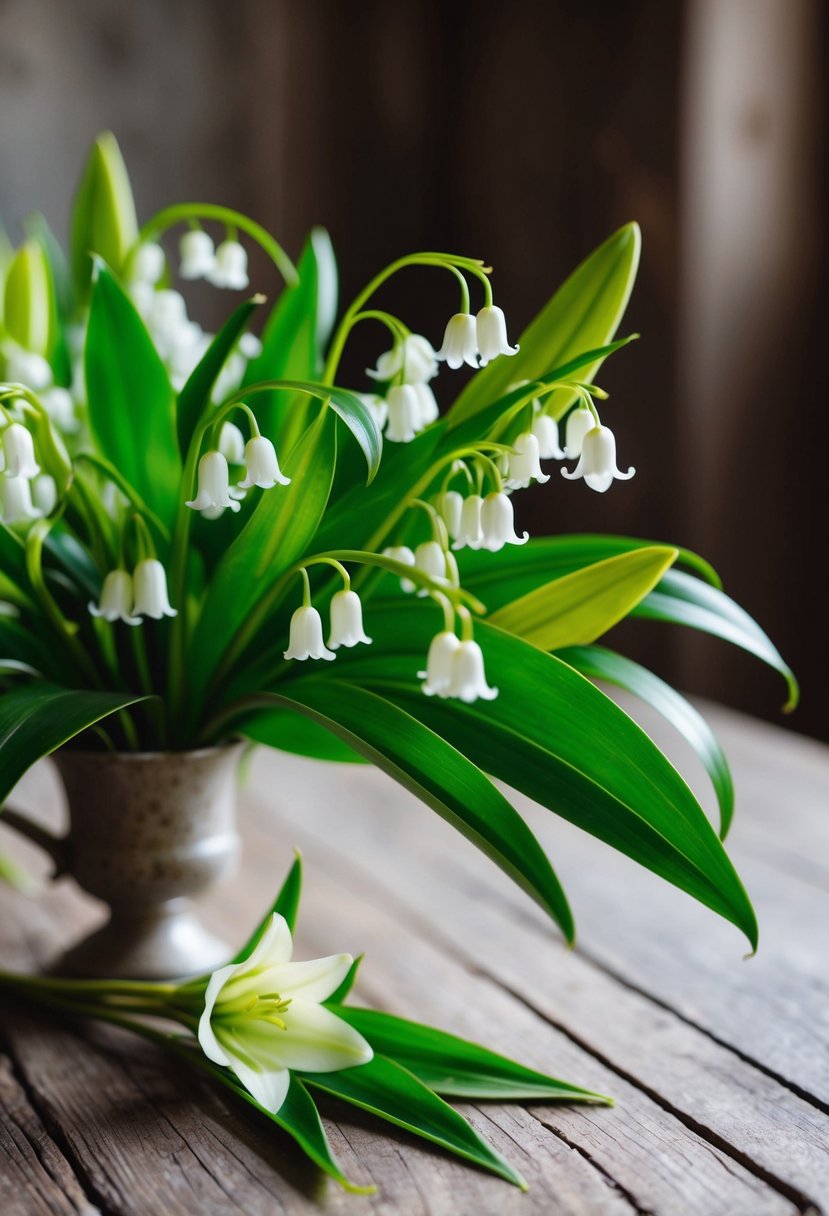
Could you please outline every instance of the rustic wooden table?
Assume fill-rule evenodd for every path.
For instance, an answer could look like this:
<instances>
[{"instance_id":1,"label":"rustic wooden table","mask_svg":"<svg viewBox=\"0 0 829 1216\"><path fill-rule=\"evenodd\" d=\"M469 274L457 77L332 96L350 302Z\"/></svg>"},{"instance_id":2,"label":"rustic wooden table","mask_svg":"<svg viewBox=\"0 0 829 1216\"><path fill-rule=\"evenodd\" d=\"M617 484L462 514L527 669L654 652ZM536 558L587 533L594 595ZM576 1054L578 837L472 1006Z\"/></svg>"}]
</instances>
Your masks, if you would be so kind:
<instances>
[{"instance_id":1,"label":"rustic wooden table","mask_svg":"<svg viewBox=\"0 0 829 1216\"><path fill-rule=\"evenodd\" d=\"M539 1105L465 1107L468 1116L526 1174L531 1190L525 1195L346 1108L332 1108L331 1140L354 1180L379 1183L375 1198L350 1197L322 1180L281 1134L145 1045L110 1029L67 1027L18 1009L0 1012L0 1212L5 1216L92 1213L137 1216L292 1213L573 1214L580 1216L786 1216L829 1208L829 750L723 710L709 713L733 761L739 809L730 847L756 903L761 925L760 955L746 962L739 934L693 902L535 806L526 809L571 894L580 930L578 949L568 953L535 906L447 826L380 774L363 766L328 767L274 754L259 754L241 807L246 846L244 871L212 900L211 920L240 940L276 888L297 844L306 856L306 886L299 932L299 957L342 949L368 952L357 992L362 1001L455 1030L561 1077L617 1096L615 1109ZM34 965L100 915L65 882L34 901L1 892L0 957L5 965ZM33 807L58 807L53 775L44 766L25 780L18 801ZM684 744L654 726L669 751L692 772Z\"/></svg>"}]
</instances>

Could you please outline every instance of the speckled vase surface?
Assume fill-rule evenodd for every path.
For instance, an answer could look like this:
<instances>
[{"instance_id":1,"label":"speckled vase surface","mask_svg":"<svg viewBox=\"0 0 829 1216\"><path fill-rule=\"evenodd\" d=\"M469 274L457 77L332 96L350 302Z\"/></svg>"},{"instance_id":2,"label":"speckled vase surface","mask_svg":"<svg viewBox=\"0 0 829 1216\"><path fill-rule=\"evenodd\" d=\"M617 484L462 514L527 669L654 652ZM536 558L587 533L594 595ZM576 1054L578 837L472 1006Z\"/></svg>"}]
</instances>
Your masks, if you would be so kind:
<instances>
[{"instance_id":1,"label":"speckled vase surface","mask_svg":"<svg viewBox=\"0 0 829 1216\"><path fill-rule=\"evenodd\" d=\"M178 978L211 970L227 962L234 951L208 932L199 920L191 900L236 868L240 847L235 817L237 774L241 745L179 753L106 754L61 750L53 756L65 787L70 814L63 867L85 891L109 904L109 922L64 954L53 969L65 974L150 979Z\"/></svg>"}]
</instances>

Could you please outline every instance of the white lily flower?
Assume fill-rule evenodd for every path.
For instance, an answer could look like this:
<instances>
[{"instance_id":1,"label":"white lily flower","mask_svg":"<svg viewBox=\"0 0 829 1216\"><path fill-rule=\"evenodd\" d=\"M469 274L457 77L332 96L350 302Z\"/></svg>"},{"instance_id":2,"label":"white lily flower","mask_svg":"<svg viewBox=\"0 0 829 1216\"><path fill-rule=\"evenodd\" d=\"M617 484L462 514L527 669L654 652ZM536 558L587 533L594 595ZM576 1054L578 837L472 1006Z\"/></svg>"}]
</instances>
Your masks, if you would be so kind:
<instances>
[{"instance_id":1,"label":"white lily flower","mask_svg":"<svg viewBox=\"0 0 829 1216\"><path fill-rule=\"evenodd\" d=\"M33 505L41 516L48 516L57 504L58 498L57 486L54 479L51 475L43 473L32 480L31 485Z\"/></svg>"},{"instance_id":2,"label":"white lily flower","mask_svg":"<svg viewBox=\"0 0 829 1216\"><path fill-rule=\"evenodd\" d=\"M447 584L450 580L447 576L447 554L440 544L435 540L420 543L415 550L415 566L437 583ZM428 590L422 588L418 593L421 597L429 594Z\"/></svg>"},{"instance_id":3,"label":"white lily flower","mask_svg":"<svg viewBox=\"0 0 829 1216\"><path fill-rule=\"evenodd\" d=\"M493 304L482 308L476 315L476 337L481 359L481 366L486 366L488 362L500 355L515 355L520 348L510 346L507 337L505 316L502 309Z\"/></svg>"},{"instance_id":4,"label":"white lily flower","mask_svg":"<svg viewBox=\"0 0 829 1216\"><path fill-rule=\"evenodd\" d=\"M415 438L420 428L421 405L413 386L408 384L391 386L387 395L388 422L385 434L387 440L394 442L410 442Z\"/></svg>"},{"instance_id":5,"label":"white lily flower","mask_svg":"<svg viewBox=\"0 0 829 1216\"><path fill-rule=\"evenodd\" d=\"M503 548L505 544L522 545L530 538L525 530L521 538L516 534L514 526L514 510L512 502L506 494L494 492L484 498L480 514L482 533L481 547L496 552Z\"/></svg>"},{"instance_id":6,"label":"white lily flower","mask_svg":"<svg viewBox=\"0 0 829 1216\"><path fill-rule=\"evenodd\" d=\"M79 423L75 413L75 408L72 395L67 388L60 386L54 386L41 393L40 398L51 419L64 432L75 432L79 427Z\"/></svg>"},{"instance_id":7,"label":"white lily flower","mask_svg":"<svg viewBox=\"0 0 829 1216\"><path fill-rule=\"evenodd\" d=\"M450 681L443 695L461 700L466 703L472 703L478 699L493 700L498 694L498 689L487 686L482 650L474 640L461 641L452 657Z\"/></svg>"},{"instance_id":8,"label":"white lily flower","mask_svg":"<svg viewBox=\"0 0 829 1216\"><path fill-rule=\"evenodd\" d=\"M427 338L417 334L411 334L399 341L388 351L379 356L375 369L366 369L366 374L377 381L390 381L402 371L404 384L422 383L435 377L438 370L436 352Z\"/></svg>"},{"instance_id":9,"label":"white lily flower","mask_svg":"<svg viewBox=\"0 0 829 1216\"><path fill-rule=\"evenodd\" d=\"M439 419L439 408L433 392L428 383L418 383L411 386L416 396L418 403L418 431L422 429Z\"/></svg>"},{"instance_id":10,"label":"white lily flower","mask_svg":"<svg viewBox=\"0 0 829 1216\"><path fill-rule=\"evenodd\" d=\"M291 962L293 946L290 930L283 916L276 914L248 960L214 971L205 989L205 1006L199 1021L198 1040L205 1055L216 1064L231 1069L259 1104L272 1113L279 1112L290 1086L290 1070L325 1073L369 1063L374 1054L364 1037L322 1004L338 989L353 962L351 956L344 954L301 962Z\"/></svg>"},{"instance_id":11,"label":"white lily flower","mask_svg":"<svg viewBox=\"0 0 829 1216\"><path fill-rule=\"evenodd\" d=\"M225 420L220 431L218 448L229 464L240 464L244 462L245 442L241 429L234 423Z\"/></svg>"},{"instance_id":12,"label":"white lily flower","mask_svg":"<svg viewBox=\"0 0 829 1216\"><path fill-rule=\"evenodd\" d=\"M357 593L349 589L343 589L333 595L330 606L331 626L327 645L333 650L341 646L352 647L360 643L371 644L372 639L366 636L363 626L361 601Z\"/></svg>"},{"instance_id":13,"label":"white lily flower","mask_svg":"<svg viewBox=\"0 0 829 1216\"><path fill-rule=\"evenodd\" d=\"M45 357L38 353L24 350L15 343L8 342L3 349L6 360L5 376L8 381L21 383L38 392L50 386L53 382L53 374L51 366Z\"/></svg>"},{"instance_id":14,"label":"white lily flower","mask_svg":"<svg viewBox=\"0 0 829 1216\"><path fill-rule=\"evenodd\" d=\"M382 555L388 557L405 565L416 566L416 557L412 549L407 546L391 546L386 548L382 551ZM416 584L410 580L405 578L400 578L401 588L404 592L409 593L416 589Z\"/></svg>"},{"instance_id":15,"label":"white lily flower","mask_svg":"<svg viewBox=\"0 0 829 1216\"><path fill-rule=\"evenodd\" d=\"M172 617L177 615L177 610L171 607L169 602L165 570L161 562L154 558L148 558L138 562L133 573L134 591L133 613L138 616L146 616L158 620L166 616Z\"/></svg>"},{"instance_id":16,"label":"white lily flower","mask_svg":"<svg viewBox=\"0 0 829 1216\"><path fill-rule=\"evenodd\" d=\"M206 276L213 285L217 287L235 290L242 290L249 286L249 280L247 270L248 261L246 249L237 241L228 239L222 242L215 251L215 260L213 268Z\"/></svg>"},{"instance_id":17,"label":"white lily flower","mask_svg":"<svg viewBox=\"0 0 829 1216\"><path fill-rule=\"evenodd\" d=\"M104 579L98 605L90 600L88 607L90 614L110 622L120 620L135 627L141 623L140 618L132 615L134 597L133 578L126 570L116 569L109 572Z\"/></svg>"},{"instance_id":18,"label":"white lily flower","mask_svg":"<svg viewBox=\"0 0 829 1216\"><path fill-rule=\"evenodd\" d=\"M184 280L196 280L210 277L215 269L216 255L213 241L208 233L200 229L193 229L182 235L179 245L180 262L179 273Z\"/></svg>"},{"instance_id":19,"label":"white lily flower","mask_svg":"<svg viewBox=\"0 0 829 1216\"><path fill-rule=\"evenodd\" d=\"M378 429L382 430L388 419L388 406L386 400L377 394L367 393L359 393L357 395L375 419Z\"/></svg>"},{"instance_id":20,"label":"white lily flower","mask_svg":"<svg viewBox=\"0 0 829 1216\"><path fill-rule=\"evenodd\" d=\"M33 479L41 470L35 458L33 438L30 431L20 423L12 422L3 433L3 444L5 456L5 469L7 477Z\"/></svg>"},{"instance_id":21,"label":"white lily flower","mask_svg":"<svg viewBox=\"0 0 829 1216\"><path fill-rule=\"evenodd\" d=\"M418 678L425 681L421 687L426 696L446 696L451 682L453 658L461 643L454 633L444 629L433 638L429 648L425 671L418 672Z\"/></svg>"},{"instance_id":22,"label":"white lily flower","mask_svg":"<svg viewBox=\"0 0 829 1216\"><path fill-rule=\"evenodd\" d=\"M565 426L565 454L568 459L577 459L581 453L583 440L586 435L596 424L594 416L590 409L584 406L580 406L569 413Z\"/></svg>"},{"instance_id":23,"label":"white lily flower","mask_svg":"<svg viewBox=\"0 0 829 1216\"><path fill-rule=\"evenodd\" d=\"M476 318L469 312L455 314L447 324L441 349L437 352L436 359L446 361L449 368L455 370L461 367L464 362L477 370L479 353Z\"/></svg>"},{"instance_id":24,"label":"white lily flower","mask_svg":"<svg viewBox=\"0 0 829 1216\"><path fill-rule=\"evenodd\" d=\"M540 464L539 442L535 435L530 432L525 432L517 437L509 454L508 473L508 488L512 489L525 488L534 479L541 483L546 483L549 479L549 475L542 472Z\"/></svg>"},{"instance_id":25,"label":"white lily flower","mask_svg":"<svg viewBox=\"0 0 829 1216\"><path fill-rule=\"evenodd\" d=\"M336 656L334 652L326 648L323 639L322 621L319 613L312 605L303 605L294 612L291 618L288 649L283 653L286 660L294 659L300 661L315 659L333 660Z\"/></svg>"},{"instance_id":26,"label":"white lily flower","mask_svg":"<svg viewBox=\"0 0 829 1216\"><path fill-rule=\"evenodd\" d=\"M30 481L24 477L11 477L5 474L0 474L0 516L3 522L8 525L20 522L30 521L39 517L39 513L33 505Z\"/></svg>"},{"instance_id":27,"label":"white lily flower","mask_svg":"<svg viewBox=\"0 0 829 1216\"><path fill-rule=\"evenodd\" d=\"M455 551L468 547L474 550L480 549L483 539L483 535L481 519L483 500L477 493L466 497L463 502L459 526L456 539L452 547Z\"/></svg>"},{"instance_id":28,"label":"white lily flower","mask_svg":"<svg viewBox=\"0 0 829 1216\"><path fill-rule=\"evenodd\" d=\"M564 459L565 453L560 446L559 429L556 420L546 413L537 413L534 418L531 429L539 444L539 455L541 460L554 459Z\"/></svg>"},{"instance_id":29,"label":"white lily flower","mask_svg":"<svg viewBox=\"0 0 829 1216\"><path fill-rule=\"evenodd\" d=\"M200 457L198 468L198 491L194 500L186 501L185 505L197 511L220 508L228 508L237 513L240 508L239 502L230 497L228 462L222 453L216 450L210 450Z\"/></svg>"},{"instance_id":30,"label":"white lily flower","mask_svg":"<svg viewBox=\"0 0 829 1216\"><path fill-rule=\"evenodd\" d=\"M446 526L450 538L456 539L460 531L462 511L464 502L463 496L457 491L449 490L438 496L437 509Z\"/></svg>"},{"instance_id":31,"label":"white lily flower","mask_svg":"<svg viewBox=\"0 0 829 1216\"><path fill-rule=\"evenodd\" d=\"M246 472L245 479L238 483L239 489L248 489L254 486L265 489L273 488L276 484L290 485L291 479L283 475L280 470L274 446L270 440L258 434L247 441L244 453Z\"/></svg>"},{"instance_id":32,"label":"white lily flower","mask_svg":"<svg viewBox=\"0 0 829 1216\"><path fill-rule=\"evenodd\" d=\"M159 281L164 273L166 260L163 248L157 242L144 242L139 247L131 259L128 271L131 283L141 283L153 286Z\"/></svg>"},{"instance_id":33,"label":"white lily flower","mask_svg":"<svg viewBox=\"0 0 829 1216\"><path fill-rule=\"evenodd\" d=\"M635 470L632 466L625 472L620 471L616 464L616 444L614 435L609 428L602 426L595 426L583 438L580 458L576 467L572 472L566 469L561 470L563 476L569 480L574 480L582 477L590 488L601 493L608 489L614 479L629 480L634 476Z\"/></svg>"}]
</instances>

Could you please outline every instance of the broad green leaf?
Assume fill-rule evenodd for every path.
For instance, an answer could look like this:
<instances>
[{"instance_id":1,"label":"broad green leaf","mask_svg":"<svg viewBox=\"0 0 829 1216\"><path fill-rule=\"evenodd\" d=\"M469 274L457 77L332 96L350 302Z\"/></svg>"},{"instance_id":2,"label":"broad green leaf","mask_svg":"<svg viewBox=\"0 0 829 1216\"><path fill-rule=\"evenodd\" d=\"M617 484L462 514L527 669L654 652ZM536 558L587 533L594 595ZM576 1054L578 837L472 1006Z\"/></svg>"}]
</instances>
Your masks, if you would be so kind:
<instances>
[{"instance_id":1,"label":"broad green leaf","mask_svg":"<svg viewBox=\"0 0 829 1216\"><path fill-rule=\"evenodd\" d=\"M275 702L299 709L327 727L422 800L494 861L556 920L569 942L574 936L573 918L560 884L535 837L512 806L475 765L442 738L393 703L372 692L331 680L312 678L292 682L273 695Z\"/></svg>"},{"instance_id":2,"label":"broad green leaf","mask_svg":"<svg viewBox=\"0 0 829 1216\"><path fill-rule=\"evenodd\" d=\"M256 714L240 724L239 731L246 737L260 744L291 753L334 762L363 763L364 759L338 737L314 721L291 710L279 708Z\"/></svg>"},{"instance_id":3,"label":"broad green leaf","mask_svg":"<svg viewBox=\"0 0 829 1216\"><path fill-rule=\"evenodd\" d=\"M181 465L175 428L172 391L167 372L134 305L110 271L99 262L92 296L85 352L85 368L90 426L105 458L111 461L166 524L173 517L181 496Z\"/></svg>"},{"instance_id":4,"label":"broad green leaf","mask_svg":"<svg viewBox=\"0 0 829 1216\"><path fill-rule=\"evenodd\" d=\"M474 1043L443 1031L377 1010L344 1006L333 999L326 1003L340 1017L361 1033L380 1055L391 1058L416 1076L431 1089L443 1095L475 1100L520 1101L565 1101L612 1104L611 1099L538 1072Z\"/></svg>"},{"instance_id":5,"label":"broad green leaf","mask_svg":"<svg viewBox=\"0 0 829 1216\"><path fill-rule=\"evenodd\" d=\"M121 271L127 255L138 238L138 227L133 196L126 167L116 139L109 131L98 136L92 147L74 200L71 221L70 250L72 271L78 296L85 298L92 271L91 255L98 255L117 273Z\"/></svg>"},{"instance_id":6,"label":"broad green leaf","mask_svg":"<svg viewBox=\"0 0 829 1216\"><path fill-rule=\"evenodd\" d=\"M181 457L184 462L194 432L210 400L210 395L217 378L228 357L248 325L254 311L265 299L261 296L255 296L239 305L213 340L202 358L189 377L178 397L176 408L178 441Z\"/></svg>"},{"instance_id":7,"label":"broad green leaf","mask_svg":"<svg viewBox=\"0 0 829 1216\"><path fill-rule=\"evenodd\" d=\"M755 947L758 931L752 906L716 834L689 787L646 734L615 703L567 664L482 621L475 625L476 638L483 648L489 682L501 691L496 700L469 705L422 696L414 679L435 624L421 606L404 600L389 603L371 622L374 644L368 653L338 657L338 678L375 688L444 738L478 766L657 873L741 928Z\"/></svg>"},{"instance_id":8,"label":"broad green leaf","mask_svg":"<svg viewBox=\"0 0 829 1216\"><path fill-rule=\"evenodd\" d=\"M283 916L293 934L295 929L301 895L302 879L302 856L298 853L276 897L257 927L232 961L235 965L242 962L250 956L271 922L274 914Z\"/></svg>"},{"instance_id":9,"label":"broad green leaf","mask_svg":"<svg viewBox=\"0 0 829 1216\"><path fill-rule=\"evenodd\" d=\"M146 699L134 694L72 690L37 682L0 695L0 807L4 802L16 783L36 760L51 753L83 730L121 709Z\"/></svg>"},{"instance_id":10,"label":"broad green leaf","mask_svg":"<svg viewBox=\"0 0 829 1216\"><path fill-rule=\"evenodd\" d=\"M795 709L799 698L798 680L769 638L748 613L720 590L679 571L669 571L663 578L658 587L637 606L632 615L648 619L679 623L721 638L747 651L779 672L787 683L788 698L783 708L785 713Z\"/></svg>"},{"instance_id":11,"label":"broad green leaf","mask_svg":"<svg viewBox=\"0 0 829 1216\"><path fill-rule=\"evenodd\" d=\"M631 660L606 648L595 646L581 646L558 650L558 657L589 678L605 681L635 694L662 714L679 732L696 752L714 787L720 809L720 838L725 839L733 816L734 800L733 782L726 757L712 730L699 712L680 694L660 678Z\"/></svg>"},{"instance_id":12,"label":"broad green leaf","mask_svg":"<svg viewBox=\"0 0 829 1216\"><path fill-rule=\"evenodd\" d=\"M232 640L247 621L254 606L307 548L316 531L328 500L336 456L335 417L329 410L322 410L288 457L284 467L292 483L265 491L246 524L222 558L211 582L192 642L191 701L199 705L199 694Z\"/></svg>"},{"instance_id":13,"label":"broad green leaf","mask_svg":"<svg viewBox=\"0 0 829 1216\"><path fill-rule=\"evenodd\" d=\"M451 419L455 425L476 414L517 381L534 379L580 355L583 351L603 346L613 337L626 307L638 267L641 240L638 225L631 223L621 228L593 252L571 275L519 338L519 353L512 357L498 357L476 374L461 393L450 412ZM601 359L583 368L579 378L592 381Z\"/></svg>"},{"instance_id":14,"label":"broad green leaf","mask_svg":"<svg viewBox=\"0 0 829 1216\"><path fill-rule=\"evenodd\" d=\"M330 1073L300 1074L305 1084L342 1099L434 1143L525 1190L526 1183L514 1168L488 1144L463 1116L398 1063L378 1053L370 1062L355 1068Z\"/></svg>"},{"instance_id":15,"label":"broad green leaf","mask_svg":"<svg viewBox=\"0 0 829 1216\"><path fill-rule=\"evenodd\" d=\"M653 588L678 555L676 549L655 546L639 548L595 563L551 581L503 607L488 617L491 623L522 638L542 650L556 650L564 646L584 644L594 641L625 617Z\"/></svg>"}]
</instances>

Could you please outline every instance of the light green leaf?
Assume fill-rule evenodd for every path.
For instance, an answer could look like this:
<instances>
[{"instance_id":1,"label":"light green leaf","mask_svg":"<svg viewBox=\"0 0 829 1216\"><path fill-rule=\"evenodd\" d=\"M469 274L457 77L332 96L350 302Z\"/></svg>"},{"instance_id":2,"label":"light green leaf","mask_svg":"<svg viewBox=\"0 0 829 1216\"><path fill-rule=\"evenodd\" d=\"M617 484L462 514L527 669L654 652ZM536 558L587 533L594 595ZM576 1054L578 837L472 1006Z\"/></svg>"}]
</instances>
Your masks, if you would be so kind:
<instances>
[{"instance_id":1,"label":"light green leaf","mask_svg":"<svg viewBox=\"0 0 829 1216\"><path fill-rule=\"evenodd\" d=\"M479 1045L443 1031L377 1010L344 1006L332 1000L326 1003L337 1014L364 1036L378 1054L392 1059L412 1073L431 1089L442 1095L473 1100L518 1101L551 1101L584 1102L611 1105L612 1099L535 1071Z\"/></svg>"},{"instance_id":2,"label":"light green leaf","mask_svg":"<svg viewBox=\"0 0 829 1216\"><path fill-rule=\"evenodd\" d=\"M109 131L98 136L92 147L73 203L70 243L72 273L78 294L85 299L92 270L91 255L99 255L117 274L121 271L128 253L138 238L138 227L134 201L126 167L116 139Z\"/></svg>"},{"instance_id":3,"label":"light green leaf","mask_svg":"<svg viewBox=\"0 0 829 1216\"><path fill-rule=\"evenodd\" d=\"M551 581L503 607L489 617L491 623L520 637L543 650L556 650L564 646L590 643L606 632L626 616L656 584L678 555L677 549L653 546L640 548L595 563Z\"/></svg>"},{"instance_id":4,"label":"light green leaf","mask_svg":"<svg viewBox=\"0 0 829 1216\"><path fill-rule=\"evenodd\" d=\"M593 252L569 277L519 339L519 353L512 357L498 357L476 374L461 393L450 412L450 417L455 425L476 414L495 398L503 395L510 385L522 380L532 380L580 355L583 351L603 346L613 337L624 313L638 268L641 239L638 224L630 223L621 228ZM589 381L593 380L601 359L583 368L579 378Z\"/></svg>"},{"instance_id":5,"label":"light green leaf","mask_svg":"<svg viewBox=\"0 0 829 1216\"><path fill-rule=\"evenodd\" d=\"M512 806L473 763L433 731L392 702L372 692L331 680L311 678L288 683L273 695L274 701L301 710L328 728L421 799L485 853L554 918L569 941L575 935L570 908L556 876L536 838Z\"/></svg>"},{"instance_id":6,"label":"light green leaf","mask_svg":"<svg viewBox=\"0 0 829 1216\"><path fill-rule=\"evenodd\" d=\"M92 296L85 352L85 366L90 426L103 453L166 524L172 519L181 497L181 467L174 420L173 395L167 372L134 305L110 271L99 262Z\"/></svg>"},{"instance_id":7,"label":"light green leaf","mask_svg":"<svg viewBox=\"0 0 829 1216\"><path fill-rule=\"evenodd\" d=\"M525 1190L526 1184L521 1176L500 1154L496 1152L462 1116L407 1070L392 1060L377 1053L370 1062L355 1068L330 1073L300 1074L306 1085L333 1095L426 1139Z\"/></svg>"},{"instance_id":8,"label":"light green leaf","mask_svg":"<svg viewBox=\"0 0 829 1216\"><path fill-rule=\"evenodd\" d=\"M49 754L85 729L121 709L146 699L134 694L72 690L37 682L0 695L0 807L17 782L35 761Z\"/></svg>"},{"instance_id":9,"label":"light green leaf","mask_svg":"<svg viewBox=\"0 0 829 1216\"><path fill-rule=\"evenodd\" d=\"M638 664L606 648L595 646L582 646L558 650L558 657L588 677L613 684L637 695L663 715L694 749L710 778L716 794L720 811L720 838L725 839L733 816L734 800L733 782L726 757L712 730L699 712L682 696L663 680Z\"/></svg>"},{"instance_id":10,"label":"light green leaf","mask_svg":"<svg viewBox=\"0 0 829 1216\"><path fill-rule=\"evenodd\" d=\"M10 337L26 350L46 356L51 352L56 336L54 325L55 313L54 293L51 274L43 248L37 240L29 239L19 248L10 265L6 276L4 313L5 327Z\"/></svg>"}]
</instances>

